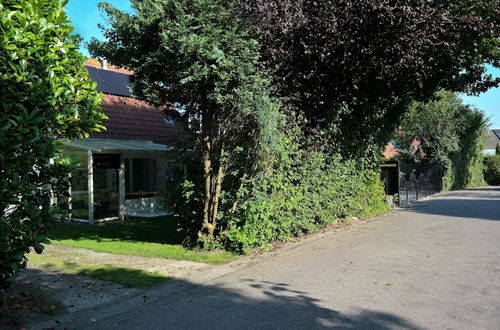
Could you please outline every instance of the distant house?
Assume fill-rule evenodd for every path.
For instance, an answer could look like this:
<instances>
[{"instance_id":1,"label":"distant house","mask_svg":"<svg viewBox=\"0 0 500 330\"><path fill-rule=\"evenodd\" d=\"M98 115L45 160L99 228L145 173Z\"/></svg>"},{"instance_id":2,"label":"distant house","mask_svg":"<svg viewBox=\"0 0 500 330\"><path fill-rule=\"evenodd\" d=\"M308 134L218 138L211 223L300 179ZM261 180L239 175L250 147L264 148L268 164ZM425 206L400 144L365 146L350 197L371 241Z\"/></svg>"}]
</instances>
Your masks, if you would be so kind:
<instances>
[{"instance_id":1,"label":"distant house","mask_svg":"<svg viewBox=\"0 0 500 330\"><path fill-rule=\"evenodd\" d=\"M96 60L90 59L86 64L89 75L97 84L97 89L104 93L101 106L109 119L102 121L107 130L91 134L90 138L64 143L62 155L79 158L80 167L72 173L70 194L70 198L58 200L58 204L68 209L72 220L91 223L113 219L123 219L127 216L154 216L166 214L164 195L171 181L183 175L183 167L176 162L178 157L175 146L185 144L189 139L181 124L164 112L143 102L133 98L129 90L131 72L103 64Z\"/></svg>"},{"instance_id":2,"label":"distant house","mask_svg":"<svg viewBox=\"0 0 500 330\"><path fill-rule=\"evenodd\" d=\"M398 149L397 149L395 141L390 141L385 147L385 149L383 153L384 158L389 159L396 157L399 153ZM413 155L419 148L421 143L417 140L413 140L408 149Z\"/></svg>"},{"instance_id":3,"label":"distant house","mask_svg":"<svg viewBox=\"0 0 500 330\"><path fill-rule=\"evenodd\" d=\"M486 155L494 155L497 144L500 144L500 129L490 129L489 131L488 129L488 134L483 149L483 153Z\"/></svg>"}]
</instances>

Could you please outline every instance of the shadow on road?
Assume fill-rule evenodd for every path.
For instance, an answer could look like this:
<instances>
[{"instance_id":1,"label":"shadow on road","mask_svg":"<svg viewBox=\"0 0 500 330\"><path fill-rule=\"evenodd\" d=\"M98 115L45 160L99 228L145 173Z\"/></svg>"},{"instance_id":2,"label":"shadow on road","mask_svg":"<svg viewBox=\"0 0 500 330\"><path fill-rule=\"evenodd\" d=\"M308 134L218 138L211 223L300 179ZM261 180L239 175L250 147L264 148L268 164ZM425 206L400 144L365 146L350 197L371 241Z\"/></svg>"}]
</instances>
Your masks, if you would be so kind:
<instances>
[{"instance_id":1,"label":"shadow on road","mask_svg":"<svg viewBox=\"0 0 500 330\"><path fill-rule=\"evenodd\" d=\"M447 194L441 197L408 207L407 211L419 213L463 218L480 219L485 220L500 221L500 187L486 187L484 188L478 188L447 193Z\"/></svg>"},{"instance_id":2,"label":"shadow on road","mask_svg":"<svg viewBox=\"0 0 500 330\"><path fill-rule=\"evenodd\" d=\"M237 289L230 289L215 285L202 285L179 281L175 283L185 289L176 294L157 299L152 298L135 308L126 310L109 318L88 325L89 317L97 317L103 312L96 310L90 315L76 315L77 321L72 320L69 326L79 328L108 329L123 326L128 329L158 329L162 328L175 329L392 329L397 328L422 329L412 322L392 313L362 309L353 314L348 315L322 306L322 301L312 297L306 292L291 289L288 284L250 279L242 279ZM62 321L57 329L67 323Z\"/></svg>"}]
</instances>

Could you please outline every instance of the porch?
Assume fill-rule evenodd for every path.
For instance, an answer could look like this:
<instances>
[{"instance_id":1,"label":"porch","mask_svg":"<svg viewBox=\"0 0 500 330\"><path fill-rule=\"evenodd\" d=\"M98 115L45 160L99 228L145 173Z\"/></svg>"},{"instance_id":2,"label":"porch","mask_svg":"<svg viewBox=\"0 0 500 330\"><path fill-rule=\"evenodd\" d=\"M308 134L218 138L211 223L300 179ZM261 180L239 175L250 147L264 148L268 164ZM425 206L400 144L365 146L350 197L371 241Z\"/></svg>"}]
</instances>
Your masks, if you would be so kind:
<instances>
[{"instance_id":1,"label":"porch","mask_svg":"<svg viewBox=\"0 0 500 330\"><path fill-rule=\"evenodd\" d=\"M168 214L164 198L166 190L170 182L175 178L183 175L183 168L175 164L176 154L173 147L146 141L101 139L92 138L68 142L63 145L63 157L77 158L80 165L71 175L70 197L57 200L58 205L67 209L71 220L78 222L93 223L112 220L123 220L129 216L150 217Z\"/></svg>"}]
</instances>

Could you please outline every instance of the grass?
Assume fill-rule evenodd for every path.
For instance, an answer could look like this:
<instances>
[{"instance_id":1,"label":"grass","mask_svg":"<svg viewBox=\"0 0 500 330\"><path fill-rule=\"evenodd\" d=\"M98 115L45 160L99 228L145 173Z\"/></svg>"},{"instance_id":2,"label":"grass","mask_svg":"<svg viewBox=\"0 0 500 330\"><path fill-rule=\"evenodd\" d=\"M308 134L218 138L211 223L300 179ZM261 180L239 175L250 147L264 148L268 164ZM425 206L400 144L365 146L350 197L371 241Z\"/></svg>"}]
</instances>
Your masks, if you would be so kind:
<instances>
[{"instance_id":1,"label":"grass","mask_svg":"<svg viewBox=\"0 0 500 330\"><path fill-rule=\"evenodd\" d=\"M32 253L29 256L29 263L31 267L72 274L85 276L98 279L138 288L144 288L160 284L169 280L170 278L163 276L159 274L137 269L121 267L113 267L104 265L90 264L83 262L81 263L70 259L62 260L59 258L49 257Z\"/></svg>"},{"instance_id":2,"label":"grass","mask_svg":"<svg viewBox=\"0 0 500 330\"><path fill-rule=\"evenodd\" d=\"M186 260L214 264L221 263L236 257L232 252L212 252L194 249L186 249L181 244L184 237L178 232L175 220L170 216L155 218L90 226L85 224L63 224L52 236L52 243L58 245L64 245L101 252L149 257L155 257L179 260Z\"/></svg>"}]
</instances>

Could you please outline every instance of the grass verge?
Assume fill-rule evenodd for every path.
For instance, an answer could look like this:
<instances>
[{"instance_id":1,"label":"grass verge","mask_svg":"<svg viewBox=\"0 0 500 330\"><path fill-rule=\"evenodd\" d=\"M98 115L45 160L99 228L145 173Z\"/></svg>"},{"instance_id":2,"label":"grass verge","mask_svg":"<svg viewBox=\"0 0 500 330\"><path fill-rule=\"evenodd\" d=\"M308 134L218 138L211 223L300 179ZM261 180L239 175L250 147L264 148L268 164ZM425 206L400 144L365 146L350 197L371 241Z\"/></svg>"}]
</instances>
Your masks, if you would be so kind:
<instances>
[{"instance_id":1,"label":"grass verge","mask_svg":"<svg viewBox=\"0 0 500 330\"><path fill-rule=\"evenodd\" d=\"M184 248L181 243L184 237L177 231L177 226L175 220L169 216L157 218L113 223L92 226L84 224L63 224L52 236L52 243L58 245L64 245L101 252L149 257L155 257L179 260L186 260L214 264L222 263L238 256L227 251L219 251L215 252Z\"/></svg>"},{"instance_id":2,"label":"grass verge","mask_svg":"<svg viewBox=\"0 0 500 330\"><path fill-rule=\"evenodd\" d=\"M49 257L32 253L29 256L29 263L31 267L38 268L70 274L80 275L138 288L144 288L160 284L171 279L159 274L137 269L84 263L80 263L70 259L64 259Z\"/></svg>"}]
</instances>

